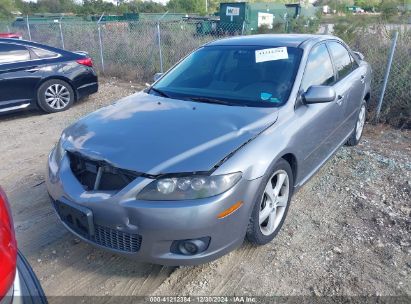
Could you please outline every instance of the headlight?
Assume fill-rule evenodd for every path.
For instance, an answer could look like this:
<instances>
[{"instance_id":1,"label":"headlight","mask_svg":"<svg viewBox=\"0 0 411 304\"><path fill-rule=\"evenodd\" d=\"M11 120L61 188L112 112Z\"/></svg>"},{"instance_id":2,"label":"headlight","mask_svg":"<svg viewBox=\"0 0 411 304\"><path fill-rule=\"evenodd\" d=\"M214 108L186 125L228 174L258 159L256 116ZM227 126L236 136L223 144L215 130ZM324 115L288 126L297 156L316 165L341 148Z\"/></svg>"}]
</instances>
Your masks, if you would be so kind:
<instances>
[{"instance_id":1,"label":"headlight","mask_svg":"<svg viewBox=\"0 0 411 304\"><path fill-rule=\"evenodd\" d=\"M57 164L59 164L61 161L64 155L65 151L63 147L62 146L62 142L61 137L59 141L57 144L56 144L54 153L54 157Z\"/></svg>"},{"instance_id":2,"label":"headlight","mask_svg":"<svg viewBox=\"0 0 411 304\"><path fill-rule=\"evenodd\" d=\"M178 177L162 178L154 181L149 184L137 195L137 199L144 200L183 200L204 198L214 196L223 193L235 185L241 179L241 172L231 173L231 174L211 176L195 175L183 177Z\"/></svg>"}]
</instances>

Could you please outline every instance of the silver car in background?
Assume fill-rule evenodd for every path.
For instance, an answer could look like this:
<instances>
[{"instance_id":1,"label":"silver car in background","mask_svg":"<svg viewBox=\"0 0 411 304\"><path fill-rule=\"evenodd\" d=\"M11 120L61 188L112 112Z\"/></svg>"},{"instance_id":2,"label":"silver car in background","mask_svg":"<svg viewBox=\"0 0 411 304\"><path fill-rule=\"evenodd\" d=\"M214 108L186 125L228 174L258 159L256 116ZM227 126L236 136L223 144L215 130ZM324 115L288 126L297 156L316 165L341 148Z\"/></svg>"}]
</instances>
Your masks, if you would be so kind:
<instances>
[{"instance_id":1,"label":"silver car in background","mask_svg":"<svg viewBox=\"0 0 411 304\"><path fill-rule=\"evenodd\" d=\"M367 102L370 98L371 69L360 53L352 52L342 40L332 36L306 35L259 35L224 39L209 43L190 54L143 92L137 93L88 115L66 129L48 159L47 187L57 214L68 230L90 243L139 260L166 265L192 265L211 261L240 246L245 238L258 245L269 243L277 234L285 220L292 196L333 154L342 144L355 145L360 141L365 120Z\"/></svg>"}]
</instances>

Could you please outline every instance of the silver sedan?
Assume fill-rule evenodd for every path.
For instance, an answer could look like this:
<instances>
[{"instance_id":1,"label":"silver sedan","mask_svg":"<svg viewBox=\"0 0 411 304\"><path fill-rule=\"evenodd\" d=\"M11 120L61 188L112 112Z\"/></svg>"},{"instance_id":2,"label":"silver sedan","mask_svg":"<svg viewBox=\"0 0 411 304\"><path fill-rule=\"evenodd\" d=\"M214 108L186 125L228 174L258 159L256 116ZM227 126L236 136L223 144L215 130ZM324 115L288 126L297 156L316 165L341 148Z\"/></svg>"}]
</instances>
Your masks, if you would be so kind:
<instances>
[{"instance_id":1,"label":"silver sedan","mask_svg":"<svg viewBox=\"0 0 411 304\"><path fill-rule=\"evenodd\" d=\"M67 128L50 154L48 162L47 187L58 216L67 229L85 241L106 249L144 261L167 265L191 265L211 261L239 247L245 238L259 246L269 242L279 233L287 214L292 196L343 144L356 145L360 140L365 120L367 102L370 98L371 69L360 53L354 52L341 40L332 36L306 35L258 35L224 39L206 44L187 56L164 75L157 75L155 83L147 89L88 115Z\"/></svg>"}]
</instances>

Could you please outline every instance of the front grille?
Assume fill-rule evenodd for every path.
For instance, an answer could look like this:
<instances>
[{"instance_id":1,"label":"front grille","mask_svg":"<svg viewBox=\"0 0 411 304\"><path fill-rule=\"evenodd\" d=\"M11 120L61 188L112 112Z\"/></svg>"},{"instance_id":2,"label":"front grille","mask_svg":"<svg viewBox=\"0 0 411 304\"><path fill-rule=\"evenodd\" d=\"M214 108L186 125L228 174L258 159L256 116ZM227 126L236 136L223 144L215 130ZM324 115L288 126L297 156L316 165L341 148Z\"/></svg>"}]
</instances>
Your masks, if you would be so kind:
<instances>
[{"instance_id":1,"label":"front grille","mask_svg":"<svg viewBox=\"0 0 411 304\"><path fill-rule=\"evenodd\" d=\"M142 239L140 235L136 234L131 234L113 229L105 227L99 225L95 225L95 232L94 241L98 244L102 246L122 251L129 252L136 252L140 249Z\"/></svg>"},{"instance_id":2,"label":"front grille","mask_svg":"<svg viewBox=\"0 0 411 304\"><path fill-rule=\"evenodd\" d=\"M140 248L142 240L141 235L137 234L133 234L121 231L116 230L111 228L96 224L94 224L94 236L89 235L87 228L83 229L80 229L81 225L73 225L72 220L72 216L63 216L61 212L58 204L62 204L53 200L53 204L55 209L59 215L60 219L71 229L78 234L92 242L107 248L114 249L120 251L132 253L138 252Z\"/></svg>"},{"instance_id":3,"label":"front grille","mask_svg":"<svg viewBox=\"0 0 411 304\"><path fill-rule=\"evenodd\" d=\"M71 170L77 179L87 191L92 190L96 190L119 191L125 187L136 178L142 174L128 170L117 168L103 161L99 161L91 160L77 153L68 152Z\"/></svg>"}]
</instances>

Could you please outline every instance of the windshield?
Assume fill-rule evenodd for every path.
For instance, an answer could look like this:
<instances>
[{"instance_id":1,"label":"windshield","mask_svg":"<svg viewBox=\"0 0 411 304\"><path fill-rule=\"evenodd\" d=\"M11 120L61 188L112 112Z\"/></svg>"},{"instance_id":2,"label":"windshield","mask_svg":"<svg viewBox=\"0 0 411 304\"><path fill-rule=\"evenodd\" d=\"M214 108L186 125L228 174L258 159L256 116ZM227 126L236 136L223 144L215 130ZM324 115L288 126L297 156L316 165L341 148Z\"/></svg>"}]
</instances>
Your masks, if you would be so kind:
<instances>
[{"instance_id":1,"label":"windshield","mask_svg":"<svg viewBox=\"0 0 411 304\"><path fill-rule=\"evenodd\" d=\"M172 98L190 100L198 102L220 103L228 105L262 107L274 107L282 105L287 101L292 88L302 53L301 49L290 47L280 47L272 48L253 46L207 46L199 49L188 56L155 84L149 93Z\"/></svg>"}]
</instances>

